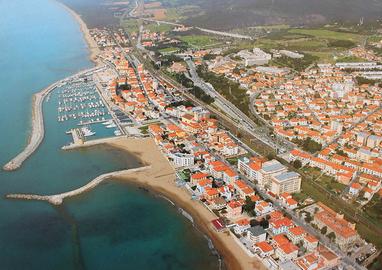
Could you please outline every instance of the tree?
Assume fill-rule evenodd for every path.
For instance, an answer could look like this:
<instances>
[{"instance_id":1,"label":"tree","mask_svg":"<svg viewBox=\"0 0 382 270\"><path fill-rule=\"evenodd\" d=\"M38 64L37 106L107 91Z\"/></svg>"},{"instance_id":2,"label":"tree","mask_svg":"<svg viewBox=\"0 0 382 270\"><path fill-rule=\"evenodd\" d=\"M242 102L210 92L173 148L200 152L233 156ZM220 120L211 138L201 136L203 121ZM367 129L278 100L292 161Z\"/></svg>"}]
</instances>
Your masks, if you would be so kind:
<instances>
[{"instance_id":1,"label":"tree","mask_svg":"<svg viewBox=\"0 0 382 270\"><path fill-rule=\"evenodd\" d=\"M267 229L269 226L269 221L268 220L263 218L260 222L260 225L265 229Z\"/></svg>"},{"instance_id":2,"label":"tree","mask_svg":"<svg viewBox=\"0 0 382 270\"><path fill-rule=\"evenodd\" d=\"M293 163L293 167L297 169L300 169L302 166L302 162L301 161L296 159Z\"/></svg>"},{"instance_id":3,"label":"tree","mask_svg":"<svg viewBox=\"0 0 382 270\"><path fill-rule=\"evenodd\" d=\"M309 137L302 142L302 146L305 151L310 151L308 152L314 153L321 150L322 149L322 145L313 140Z\"/></svg>"},{"instance_id":4,"label":"tree","mask_svg":"<svg viewBox=\"0 0 382 270\"><path fill-rule=\"evenodd\" d=\"M248 213L250 215L254 215L254 211L256 204L256 203L252 201L250 197L247 196L245 202L245 203L242 208L243 210L244 211Z\"/></svg>"},{"instance_id":5,"label":"tree","mask_svg":"<svg viewBox=\"0 0 382 270\"><path fill-rule=\"evenodd\" d=\"M321 234L326 235L327 231L327 226L325 226L321 228Z\"/></svg>"},{"instance_id":6,"label":"tree","mask_svg":"<svg viewBox=\"0 0 382 270\"><path fill-rule=\"evenodd\" d=\"M331 241L335 241L336 237L335 233L333 232L331 232L327 235L328 237Z\"/></svg>"},{"instance_id":7,"label":"tree","mask_svg":"<svg viewBox=\"0 0 382 270\"><path fill-rule=\"evenodd\" d=\"M305 222L308 223L310 223L313 219L311 215L309 214L311 213L307 213L305 218Z\"/></svg>"}]
</instances>

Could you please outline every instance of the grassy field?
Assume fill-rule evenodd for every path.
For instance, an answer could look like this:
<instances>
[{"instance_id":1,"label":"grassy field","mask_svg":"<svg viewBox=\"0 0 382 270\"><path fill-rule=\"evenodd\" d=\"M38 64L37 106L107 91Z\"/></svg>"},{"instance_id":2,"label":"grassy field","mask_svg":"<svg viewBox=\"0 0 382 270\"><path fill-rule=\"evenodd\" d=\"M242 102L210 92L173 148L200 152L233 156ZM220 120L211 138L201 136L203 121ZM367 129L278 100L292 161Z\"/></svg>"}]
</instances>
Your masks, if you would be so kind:
<instances>
[{"instance_id":1,"label":"grassy field","mask_svg":"<svg viewBox=\"0 0 382 270\"><path fill-rule=\"evenodd\" d=\"M353 56L347 56L345 57L341 57L337 59L337 62L364 62L368 60L359 57Z\"/></svg>"},{"instance_id":2,"label":"grassy field","mask_svg":"<svg viewBox=\"0 0 382 270\"><path fill-rule=\"evenodd\" d=\"M323 29L292 29L288 30L288 33L299 34L310 36L321 39L325 39L344 40L348 40L352 41L357 42L361 40L362 36L354 33L341 32Z\"/></svg>"},{"instance_id":3,"label":"grassy field","mask_svg":"<svg viewBox=\"0 0 382 270\"><path fill-rule=\"evenodd\" d=\"M136 19L129 19L127 20L123 20L121 21L121 25L126 31L130 33L137 32L139 31L139 28L138 23Z\"/></svg>"},{"instance_id":4,"label":"grassy field","mask_svg":"<svg viewBox=\"0 0 382 270\"><path fill-rule=\"evenodd\" d=\"M167 24L159 24L159 25L156 23L151 23L146 25L145 24L145 29L146 29L152 32L168 32L172 30L175 27Z\"/></svg>"},{"instance_id":5,"label":"grassy field","mask_svg":"<svg viewBox=\"0 0 382 270\"><path fill-rule=\"evenodd\" d=\"M179 39L185 42L189 45L193 47L200 48L212 45L218 43L219 41L214 38L204 35L192 35L188 36L180 36Z\"/></svg>"},{"instance_id":6,"label":"grassy field","mask_svg":"<svg viewBox=\"0 0 382 270\"><path fill-rule=\"evenodd\" d=\"M175 52L179 50L179 48L171 47L167 47L169 48L165 48L158 50L160 53L167 54Z\"/></svg>"},{"instance_id":7,"label":"grassy field","mask_svg":"<svg viewBox=\"0 0 382 270\"><path fill-rule=\"evenodd\" d=\"M285 29L285 28L277 31L273 31L265 37L256 40L255 45L266 50L275 49L285 49L293 51L297 51L314 56L319 58L318 62L334 62L335 60L334 56L337 56L342 54L348 49L356 46L361 43L366 37L365 35L351 32L347 32L343 30L339 30L334 28L328 29L318 28L320 29L309 29L293 28Z\"/></svg>"}]
</instances>

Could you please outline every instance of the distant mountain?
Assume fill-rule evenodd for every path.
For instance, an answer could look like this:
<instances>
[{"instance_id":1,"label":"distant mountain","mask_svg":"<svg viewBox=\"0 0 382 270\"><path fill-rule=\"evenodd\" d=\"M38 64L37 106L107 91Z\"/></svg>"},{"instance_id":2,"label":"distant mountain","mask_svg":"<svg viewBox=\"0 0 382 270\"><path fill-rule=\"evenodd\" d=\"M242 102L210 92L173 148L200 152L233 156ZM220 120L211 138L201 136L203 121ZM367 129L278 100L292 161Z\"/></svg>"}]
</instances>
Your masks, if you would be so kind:
<instances>
[{"instance_id":1,"label":"distant mountain","mask_svg":"<svg viewBox=\"0 0 382 270\"><path fill-rule=\"evenodd\" d=\"M329 22L357 22L363 17L365 22L378 19L382 19L382 0L186 0L163 0L164 5L174 5L174 3L180 5L198 5L203 13L186 19L185 22L190 24L218 29L223 29L257 25L285 23L295 25L324 23Z\"/></svg>"}]
</instances>

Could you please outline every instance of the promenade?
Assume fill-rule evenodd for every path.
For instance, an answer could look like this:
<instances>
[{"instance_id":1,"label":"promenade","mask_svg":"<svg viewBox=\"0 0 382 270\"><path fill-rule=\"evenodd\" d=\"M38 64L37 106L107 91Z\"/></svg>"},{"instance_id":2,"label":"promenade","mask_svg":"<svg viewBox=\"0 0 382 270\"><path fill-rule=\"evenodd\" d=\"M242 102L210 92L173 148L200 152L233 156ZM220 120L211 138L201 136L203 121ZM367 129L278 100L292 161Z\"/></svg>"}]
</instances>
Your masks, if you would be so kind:
<instances>
[{"instance_id":1,"label":"promenade","mask_svg":"<svg viewBox=\"0 0 382 270\"><path fill-rule=\"evenodd\" d=\"M24 194L10 194L6 195L6 198L10 199L27 200L31 200L46 201L54 205L61 205L64 199L72 197L77 196L94 188L104 181L111 178L116 177L126 177L133 174L144 171L151 168L151 166L142 167L133 169L124 170L103 174L97 177L87 184L77 189L67 192L59 194L51 195Z\"/></svg>"},{"instance_id":2,"label":"promenade","mask_svg":"<svg viewBox=\"0 0 382 270\"><path fill-rule=\"evenodd\" d=\"M82 76L91 74L105 67L94 67L90 69L84 70L62 80L56 82L39 92L34 94L32 104L32 128L28 142L25 148L15 157L2 167L7 171L12 171L18 169L26 159L34 153L37 149L43 140L45 131L44 132L43 106L43 101L49 94L52 91L56 88L79 78Z\"/></svg>"}]
</instances>

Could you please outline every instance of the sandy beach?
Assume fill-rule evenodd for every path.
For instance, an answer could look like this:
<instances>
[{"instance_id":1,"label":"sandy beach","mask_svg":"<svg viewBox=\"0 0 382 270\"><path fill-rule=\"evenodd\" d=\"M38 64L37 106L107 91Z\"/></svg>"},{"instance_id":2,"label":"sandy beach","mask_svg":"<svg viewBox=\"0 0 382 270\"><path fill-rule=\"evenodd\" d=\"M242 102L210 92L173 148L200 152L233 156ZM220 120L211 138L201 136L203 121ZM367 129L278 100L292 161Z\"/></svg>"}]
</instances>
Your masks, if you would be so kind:
<instances>
[{"instance_id":1,"label":"sandy beach","mask_svg":"<svg viewBox=\"0 0 382 270\"><path fill-rule=\"evenodd\" d=\"M126 151L140 159L144 166L151 166L151 169L134 174L134 176L121 177L119 181L126 181L148 189L170 199L178 206L190 213L199 228L212 240L215 247L222 256L228 269L267 269L255 258L251 257L237 244L232 236L227 233L218 233L212 226L211 221L217 217L205 208L200 202L192 201L190 195L186 190L175 185L175 171L167 160L159 150L152 138L141 139L129 138L121 138L109 144L110 145Z\"/></svg>"},{"instance_id":2,"label":"sandy beach","mask_svg":"<svg viewBox=\"0 0 382 270\"><path fill-rule=\"evenodd\" d=\"M81 32L83 33L84 37L89 49L89 59L96 64L100 63L97 57L99 56L100 51L94 39L91 37L90 32L87 26L79 14L77 14L74 10L70 8L66 5L57 0L56 1L56 2L63 6L73 17L76 20L80 27Z\"/></svg>"}]
</instances>

